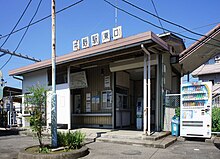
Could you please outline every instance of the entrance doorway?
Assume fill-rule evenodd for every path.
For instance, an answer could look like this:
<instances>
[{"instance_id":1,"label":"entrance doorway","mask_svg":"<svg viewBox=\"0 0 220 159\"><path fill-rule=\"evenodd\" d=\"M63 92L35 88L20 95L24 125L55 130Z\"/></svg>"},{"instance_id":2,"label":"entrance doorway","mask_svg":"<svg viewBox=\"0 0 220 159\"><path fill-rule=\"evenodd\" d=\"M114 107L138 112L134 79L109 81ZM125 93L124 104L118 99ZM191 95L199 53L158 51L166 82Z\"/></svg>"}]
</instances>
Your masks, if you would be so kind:
<instances>
[{"instance_id":1,"label":"entrance doorway","mask_svg":"<svg viewBox=\"0 0 220 159\"><path fill-rule=\"evenodd\" d=\"M118 87L116 89L116 127L120 128L129 127L130 127L131 123L130 122L130 116L131 112L130 108L128 104L128 91L127 89L123 89Z\"/></svg>"},{"instance_id":2,"label":"entrance doorway","mask_svg":"<svg viewBox=\"0 0 220 159\"><path fill-rule=\"evenodd\" d=\"M125 129L141 130L143 130L143 68L139 68L137 69L133 69L124 71L120 71L119 75L117 71L116 75L116 128L122 129L121 128ZM155 66L151 66L151 130L155 130L155 121L156 115L155 117L156 110L155 112L156 106L156 66L154 65ZM128 78L129 83L127 87L118 87L117 83L118 84L120 84L121 83L117 81L117 79L121 77L126 78ZM127 76L119 76L120 75L122 74L121 72ZM120 77L117 78L117 75ZM122 80L126 81L125 79Z\"/></svg>"}]
</instances>

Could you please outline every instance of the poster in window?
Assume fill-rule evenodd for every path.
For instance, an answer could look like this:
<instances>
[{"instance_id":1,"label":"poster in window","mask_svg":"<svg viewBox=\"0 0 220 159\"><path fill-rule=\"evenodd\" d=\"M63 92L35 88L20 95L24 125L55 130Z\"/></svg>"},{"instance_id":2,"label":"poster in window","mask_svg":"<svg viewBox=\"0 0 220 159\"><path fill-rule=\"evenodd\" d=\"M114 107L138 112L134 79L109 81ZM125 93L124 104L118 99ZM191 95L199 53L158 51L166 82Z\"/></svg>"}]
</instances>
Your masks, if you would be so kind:
<instances>
[{"instance_id":1,"label":"poster in window","mask_svg":"<svg viewBox=\"0 0 220 159\"><path fill-rule=\"evenodd\" d=\"M86 75L85 71L80 71L82 72L71 73L70 76L70 88L73 89L85 88L88 87Z\"/></svg>"},{"instance_id":2,"label":"poster in window","mask_svg":"<svg viewBox=\"0 0 220 159\"><path fill-rule=\"evenodd\" d=\"M91 112L91 102L89 101L90 102L86 102L86 112Z\"/></svg>"},{"instance_id":3,"label":"poster in window","mask_svg":"<svg viewBox=\"0 0 220 159\"><path fill-rule=\"evenodd\" d=\"M90 101L91 99L91 94L90 93L86 93L86 101Z\"/></svg>"},{"instance_id":4,"label":"poster in window","mask_svg":"<svg viewBox=\"0 0 220 159\"><path fill-rule=\"evenodd\" d=\"M103 93L103 103L107 103L107 93Z\"/></svg>"},{"instance_id":5,"label":"poster in window","mask_svg":"<svg viewBox=\"0 0 220 159\"><path fill-rule=\"evenodd\" d=\"M112 94L111 90L106 90L108 91L103 91L102 94L102 108L105 109L111 109L112 105Z\"/></svg>"},{"instance_id":6,"label":"poster in window","mask_svg":"<svg viewBox=\"0 0 220 159\"><path fill-rule=\"evenodd\" d=\"M93 96L92 99L92 104L95 104L96 102L96 96Z\"/></svg>"},{"instance_id":7,"label":"poster in window","mask_svg":"<svg viewBox=\"0 0 220 159\"><path fill-rule=\"evenodd\" d=\"M100 99L99 96L96 96L96 104L99 104L100 103Z\"/></svg>"}]
</instances>

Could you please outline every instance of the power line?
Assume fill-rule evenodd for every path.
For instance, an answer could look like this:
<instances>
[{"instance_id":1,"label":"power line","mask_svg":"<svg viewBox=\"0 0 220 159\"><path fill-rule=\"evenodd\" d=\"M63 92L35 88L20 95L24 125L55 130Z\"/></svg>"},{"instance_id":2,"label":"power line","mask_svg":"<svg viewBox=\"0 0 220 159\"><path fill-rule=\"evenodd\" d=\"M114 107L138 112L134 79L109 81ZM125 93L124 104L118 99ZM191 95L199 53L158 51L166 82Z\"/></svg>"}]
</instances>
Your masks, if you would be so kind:
<instances>
[{"instance_id":1,"label":"power line","mask_svg":"<svg viewBox=\"0 0 220 159\"><path fill-rule=\"evenodd\" d=\"M193 34L201 36L206 36L204 37L212 39L218 42L220 42L220 40L215 39L209 36L198 33L191 30L181 25L175 23L166 19L160 17L144 9L133 4L132 3L125 0L121 0L124 2L142 11L155 17L168 23L176 26L189 32Z\"/></svg>"},{"instance_id":2,"label":"power line","mask_svg":"<svg viewBox=\"0 0 220 159\"><path fill-rule=\"evenodd\" d=\"M0 52L4 52L3 53L0 57L6 54L6 53L11 55L10 56L8 60L6 62L1 68L1 69L11 60L12 56L12 55L17 56L22 58L31 60L36 62L40 62L41 61L40 59L36 59L32 57L26 56L28 55L23 55L19 53L15 53L15 52L18 48L22 41L29 27L33 25L46 19L51 17L51 15L49 15L39 20L32 23L33 20L39 8L40 4L42 0L41 0L36 11L29 24L26 26L14 31L14 30L10 33L6 35L0 37L0 39L4 38L10 35L22 30L26 28L26 30L21 39L17 47L14 52L9 52L11 51L0 48ZM84 0L81 0L68 6L56 12L56 14L60 13L61 12L78 4Z\"/></svg>"},{"instance_id":3,"label":"power line","mask_svg":"<svg viewBox=\"0 0 220 159\"><path fill-rule=\"evenodd\" d=\"M6 37L7 37L5 41L3 43L0 48L2 48L7 41L13 33L15 29L24 15L27 10L29 6L32 1L33 0L30 0L22 14L14 27L10 33L5 36Z\"/></svg>"},{"instance_id":4,"label":"power line","mask_svg":"<svg viewBox=\"0 0 220 159\"><path fill-rule=\"evenodd\" d=\"M38 4L37 8L33 16L29 22L28 26L29 24L30 25L34 19L37 14L38 11L42 2L42 0L40 0ZM26 29L24 33L17 46L15 50L13 51L16 52L24 38L30 26L29 25Z\"/></svg>"},{"instance_id":5,"label":"power line","mask_svg":"<svg viewBox=\"0 0 220 159\"><path fill-rule=\"evenodd\" d=\"M22 14L17 22L10 33L7 37L3 43L0 48L2 48L7 41L10 37L12 33L15 29L23 17L26 12L32 1L32 0L29 1L29 2L22 13ZM6 62L1 66L0 70L2 70L8 63L11 59L12 57L12 55L10 55L10 56ZM1 55L1 57L5 55L4 51Z\"/></svg>"},{"instance_id":6,"label":"power line","mask_svg":"<svg viewBox=\"0 0 220 159\"><path fill-rule=\"evenodd\" d=\"M12 55L10 55L10 56L6 62L1 66L0 70L2 70L8 63L11 59L12 57Z\"/></svg>"},{"instance_id":7,"label":"power line","mask_svg":"<svg viewBox=\"0 0 220 159\"><path fill-rule=\"evenodd\" d=\"M38 23L42 21L51 17L51 13L50 15L46 16L41 19L38 20L34 22L29 25L23 27L12 32L11 34L13 34L22 30L28 27ZM66 7L65 7L62 9L56 12L57 15L59 13L74 6L84 1L85 0L81 0L79 1L78 1ZM6 37L10 34L7 34L2 36L0 38L1 39Z\"/></svg>"},{"instance_id":8,"label":"power line","mask_svg":"<svg viewBox=\"0 0 220 159\"><path fill-rule=\"evenodd\" d=\"M156 14L159 18L159 15L157 11L156 7L153 0L151 0L153 6ZM162 24L160 19L158 18L159 23L163 29L162 29L165 34L165 31Z\"/></svg>"},{"instance_id":9,"label":"power line","mask_svg":"<svg viewBox=\"0 0 220 159\"><path fill-rule=\"evenodd\" d=\"M30 27L27 27L24 33L17 46L15 50L13 51L16 52L24 38L29 28ZM29 23L30 24L32 22L36 15L38 11L41 4L42 0L40 0L38 4L37 8L34 14ZM5 65L4 63L0 69L1 70L9 63L12 57L12 54L11 54L7 61L6 60Z\"/></svg>"},{"instance_id":10,"label":"power line","mask_svg":"<svg viewBox=\"0 0 220 159\"><path fill-rule=\"evenodd\" d=\"M104 0L105 2L114 7L117 7L117 9L118 9L127 14L146 23L147 23L157 28L162 29L161 27L148 21L141 18L127 11L125 11L125 10L118 7L108 1L106 0ZM184 37L188 39L200 42L204 44L213 45L211 46L219 47L220 49L220 46L218 45L213 44L209 43L206 43L200 40L186 36L182 34L172 31L168 29L165 28L163 29L171 33Z\"/></svg>"},{"instance_id":11,"label":"power line","mask_svg":"<svg viewBox=\"0 0 220 159\"><path fill-rule=\"evenodd\" d=\"M218 22L212 23L201 26L195 27L196 28L191 28L191 30L195 30L199 29L210 26L215 25L220 23L220 21ZM178 33L183 33L187 31L182 31Z\"/></svg>"}]
</instances>

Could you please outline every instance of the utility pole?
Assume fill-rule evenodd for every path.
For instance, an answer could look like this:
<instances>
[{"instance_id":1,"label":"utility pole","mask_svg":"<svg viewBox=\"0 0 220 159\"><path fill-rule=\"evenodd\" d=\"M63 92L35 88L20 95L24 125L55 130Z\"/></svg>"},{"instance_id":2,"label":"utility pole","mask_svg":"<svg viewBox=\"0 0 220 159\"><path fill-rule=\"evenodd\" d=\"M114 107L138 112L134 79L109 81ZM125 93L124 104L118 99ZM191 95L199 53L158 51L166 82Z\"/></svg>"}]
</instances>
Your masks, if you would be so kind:
<instances>
[{"instance_id":1,"label":"utility pole","mask_svg":"<svg viewBox=\"0 0 220 159\"><path fill-rule=\"evenodd\" d=\"M0 69L0 99L1 101L3 97L3 93L4 83L2 71Z\"/></svg>"},{"instance_id":2,"label":"utility pole","mask_svg":"<svg viewBox=\"0 0 220 159\"><path fill-rule=\"evenodd\" d=\"M56 34L55 29L56 21L55 23L56 18L55 11L55 0L52 0L52 34L52 90L51 107L51 143L52 147L57 147L57 103L56 86Z\"/></svg>"}]
</instances>

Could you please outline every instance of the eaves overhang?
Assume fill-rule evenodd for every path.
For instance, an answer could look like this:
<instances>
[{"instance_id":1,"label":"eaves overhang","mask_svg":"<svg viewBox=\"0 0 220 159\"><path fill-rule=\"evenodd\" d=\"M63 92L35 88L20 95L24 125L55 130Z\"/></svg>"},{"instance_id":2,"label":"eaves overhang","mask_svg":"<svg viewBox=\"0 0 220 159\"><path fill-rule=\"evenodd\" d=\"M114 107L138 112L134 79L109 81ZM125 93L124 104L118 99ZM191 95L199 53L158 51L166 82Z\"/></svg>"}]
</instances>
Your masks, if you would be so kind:
<instances>
[{"instance_id":1,"label":"eaves overhang","mask_svg":"<svg viewBox=\"0 0 220 159\"><path fill-rule=\"evenodd\" d=\"M220 25L219 23L216 27L209 31L206 35L202 37L188 48L181 53L179 62L182 66L182 70L184 74L186 73L190 73L214 56L220 53Z\"/></svg>"},{"instance_id":2,"label":"eaves overhang","mask_svg":"<svg viewBox=\"0 0 220 159\"><path fill-rule=\"evenodd\" d=\"M125 38L120 39L106 43L92 47L67 54L60 56L56 58L56 65L59 65L76 61L83 59L85 59L96 56L103 55L125 49L137 46L143 44L151 43L155 43L160 46L163 50L169 51L169 48L166 42L153 33L153 32L149 31L144 33L139 34ZM12 76L22 76L23 74L43 69L51 67L51 59L50 59L39 62L23 67L9 71L9 75Z\"/></svg>"}]
</instances>

